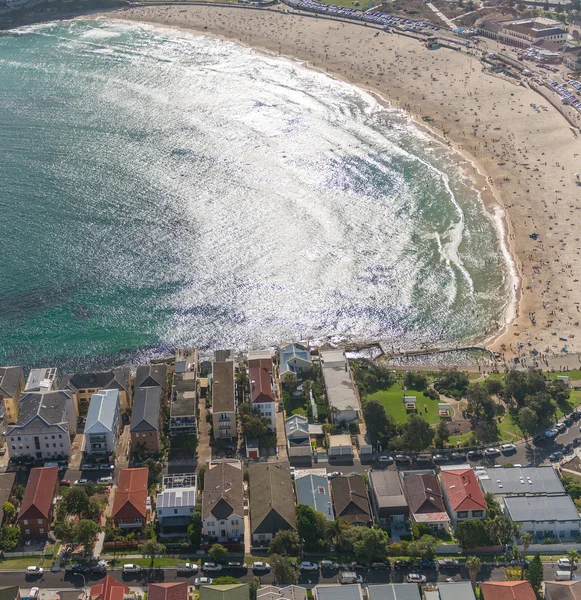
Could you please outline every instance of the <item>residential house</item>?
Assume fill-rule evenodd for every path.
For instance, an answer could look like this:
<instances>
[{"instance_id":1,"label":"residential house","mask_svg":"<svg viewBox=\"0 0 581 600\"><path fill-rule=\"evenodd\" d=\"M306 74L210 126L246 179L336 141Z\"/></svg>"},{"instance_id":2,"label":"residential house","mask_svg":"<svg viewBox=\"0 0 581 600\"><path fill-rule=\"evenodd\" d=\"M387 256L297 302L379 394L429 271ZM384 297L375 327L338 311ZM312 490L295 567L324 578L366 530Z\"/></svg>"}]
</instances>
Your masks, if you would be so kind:
<instances>
[{"instance_id":1,"label":"residential house","mask_svg":"<svg viewBox=\"0 0 581 600\"><path fill-rule=\"evenodd\" d=\"M18 421L19 411L19 399L25 384L24 377L24 371L23 367L17 366L11 367L0 367L0 397L4 403L7 424L14 424Z\"/></svg>"},{"instance_id":2,"label":"residential house","mask_svg":"<svg viewBox=\"0 0 581 600\"><path fill-rule=\"evenodd\" d=\"M354 525L369 525L372 521L371 511L367 491L367 487L362 475L355 473L347 475L342 475L334 478L331 482L331 489L335 514L337 518L348 522Z\"/></svg>"},{"instance_id":3,"label":"residential house","mask_svg":"<svg viewBox=\"0 0 581 600\"><path fill-rule=\"evenodd\" d=\"M290 343L280 349L279 354L279 378L281 382L285 382L285 377L291 377L295 379L302 379L302 374L308 372L311 368L311 356L308 348L298 343Z\"/></svg>"},{"instance_id":4,"label":"residential house","mask_svg":"<svg viewBox=\"0 0 581 600\"><path fill-rule=\"evenodd\" d=\"M581 534L581 517L572 499L568 494L559 496L504 496L503 501L503 509L506 516L512 521L521 525L521 533L530 533L539 541L548 538L567 540L577 540Z\"/></svg>"},{"instance_id":5,"label":"residential house","mask_svg":"<svg viewBox=\"0 0 581 600\"><path fill-rule=\"evenodd\" d=\"M37 368L30 371L24 388L24 392L52 391L58 389L59 381L57 368Z\"/></svg>"},{"instance_id":6,"label":"residential house","mask_svg":"<svg viewBox=\"0 0 581 600\"><path fill-rule=\"evenodd\" d=\"M5 502L9 502L11 500L15 483L16 473L12 472L8 472L4 473L0 473L0 526L4 525L4 511L3 507Z\"/></svg>"},{"instance_id":7,"label":"residential house","mask_svg":"<svg viewBox=\"0 0 581 600\"><path fill-rule=\"evenodd\" d=\"M269 421L268 428L272 431L276 431L276 421L277 403L274 382L272 374L273 370L272 360L270 359L253 359L248 361L251 401L255 409L258 409L261 417Z\"/></svg>"},{"instance_id":8,"label":"residential house","mask_svg":"<svg viewBox=\"0 0 581 600\"><path fill-rule=\"evenodd\" d=\"M306 505L325 515L328 521L334 521L334 517L333 506L329 486L329 481L326 475L321 475L311 474L301 476L295 478L295 485L297 500L297 504L301 504Z\"/></svg>"},{"instance_id":9,"label":"residential house","mask_svg":"<svg viewBox=\"0 0 581 600\"><path fill-rule=\"evenodd\" d=\"M439 485L437 477L432 473L418 473L420 474L409 473L403 479L403 486L409 505L412 523L427 525L431 527L435 530L448 530L450 527L450 519L446 511L444 498Z\"/></svg>"},{"instance_id":10,"label":"residential house","mask_svg":"<svg viewBox=\"0 0 581 600\"><path fill-rule=\"evenodd\" d=\"M289 463L285 461L274 463L249 463L249 469L250 519L252 542L257 545L267 545L278 530L296 530L296 521L294 495Z\"/></svg>"},{"instance_id":11,"label":"residential house","mask_svg":"<svg viewBox=\"0 0 581 600\"><path fill-rule=\"evenodd\" d=\"M92 395L87 415L84 432L85 438L85 453L89 455L109 455L115 452L121 428L121 417L119 391L115 389L100 390Z\"/></svg>"},{"instance_id":12,"label":"residential house","mask_svg":"<svg viewBox=\"0 0 581 600\"><path fill-rule=\"evenodd\" d=\"M89 596L90 600L124 600L126 595L130 594L130 588L121 582L109 575L107 575L104 579L90 588L90 594Z\"/></svg>"},{"instance_id":13,"label":"residential house","mask_svg":"<svg viewBox=\"0 0 581 600\"><path fill-rule=\"evenodd\" d=\"M482 600L536 600L536 596L530 582L527 580L525 581L486 582L482 582L480 585L481 596Z\"/></svg>"},{"instance_id":14,"label":"residential house","mask_svg":"<svg viewBox=\"0 0 581 600\"><path fill-rule=\"evenodd\" d=\"M197 477L195 473L190 474L168 475L163 477L162 490L157 496L156 504L157 518L160 525L160 534L164 537L182 537L191 522L197 496Z\"/></svg>"},{"instance_id":15,"label":"residential house","mask_svg":"<svg viewBox=\"0 0 581 600\"><path fill-rule=\"evenodd\" d=\"M308 419L301 415L293 415L285 420L285 424L287 443L288 457L311 457L311 445Z\"/></svg>"},{"instance_id":16,"label":"residential house","mask_svg":"<svg viewBox=\"0 0 581 600\"><path fill-rule=\"evenodd\" d=\"M20 590L19 586L15 585L16 586L0 586L0 600L21 600Z\"/></svg>"},{"instance_id":17,"label":"residential house","mask_svg":"<svg viewBox=\"0 0 581 600\"><path fill-rule=\"evenodd\" d=\"M363 592L360 584L350 584L346 585L334 584L329 584L325 585L318 585L313 588L315 600L363 600Z\"/></svg>"},{"instance_id":18,"label":"residential house","mask_svg":"<svg viewBox=\"0 0 581 600\"><path fill-rule=\"evenodd\" d=\"M198 350L194 349L180 350L176 351L176 359L170 405L170 437L185 436L190 437L197 436L197 410Z\"/></svg>"},{"instance_id":19,"label":"residential house","mask_svg":"<svg viewBox=\"0 0 581 600\"><path fill-rule=\"evenodd\" d=\"M540 466L532 467L489 468L479 467L476 472L479 483L484 493L492 493L501 504L504 496L552 496L565 494L564 488L553 466Z\"/></svg>"},{"instance_id":20,"label":"residential house","mask_svg":"<svg viewBox=\"0 0 581 600\"><path fill-rule=\"evenodd\" d=\"M329 435L328 455L330 459L339 457L346 458L351 458L354 456L354 452L350 434Z\"/></svg>"},{"instance_id":21,"label":"residential house","mask_svg":"<svg viewBox=\"0 0 581 600\"><path fill-rule=\"evenodd\" d=\"M120 470L117 488L115 495L112 512L112 517L116 526L121 527L124 531L131 530L141 531L145 526L150 516L151 507L149 498L148 487L148 468L126 468Z\"/></svg>"},{"instance_id":22,"label":"residential house","mask_svg":"<svg viewBox=\"0 0 581 600\"><path fill-rule=\"evenodd\" d=\"M289 585L284 587L280 587L273 585L266 585L257 590L257 600L307 600L306 588L296 585Z\"/></svg>"},{"instance_id":23,"label":"residential house","mask_svg":"<svg viewBox=\"0 0 581 600\"><path fill-rule=\"evenodd\" d=\"M435 600L476 600L473 588L471 582L467 581L455 581L451 582L438 582L438 598Z\"/></svg>"},{"instance_id":24,"label":"residential house","mask_svg":"<svg viewBox=\"0 0 581 600\"><path fill-rule=\"evenodd\" d=\"M213 433L215 439L231 439L237 437L236 407L235 364L232 360L223 362L214 362L212 366L212 411Z\"/></svg>"},{"instance_id":25,"label":"residential house","mask_svg":"<svg viewBox=\"0 0 581 600\"><path fill-rule=\"evenodd\" d=\"M141 451L150 454L158 454L161 442L161 404L162 388L159 386L151 387L140 387L136 389L134 395L130 426L131 446L132 452Z\"/></svg>"},{"instance_id":26,"label":"residential house","mask_svg":"<svg viewBox=\"0 0 581 600\"><path fill-rule=\"evenodd\" d=\"M419 589L417 584L399 583L393 584L385 584L369 585L367 589L368 600L421 600Z\"/></svg>"},{"instance_id":27,"label":"residential house","mask_svg":"<svg viewBox=\"0 0 581 600\"><path fill-rule=\"evenodd\" d=\"M212 541L225 542L242 539L244 535L244 491L242 466L240 461L208 461L204 481L204 491L202 497L202 514L204 538Z\"/></svg>"},{"instance_id":28,"label":"residential house","mask_svg":"<svg viewBox=\"0 0 581 600\"><path fill-rule=\"evenodd\" d=\"M188 583L184 581L183 582L165 583L150 583L148 587L148 592L147 596L148 600L188 600Z\"/></svg>"},{"instance_id":29,"label":"residential house","mask_svg":"<svg viewBox=\"0 0 581 600\"><path fill-rule=\"evenodd\" d=\"M544 586L544 600L581 600L581 580L577 580L575 581L545 581Z\"/></svg>"},{"instance_id":30,"label":"residential house","mask_svg":"<svg viewBox=\"0 0 581 600\"><path fill-rule=\"evenodd\" d=\"M5 436L10 457L29 457L37 459L52 459L62 456L69 456L71 444L70 439L76 432L77 423L72 396L68 391L54 391L50 392L34 392L23 394L19 402L19 415L17 424L9 427Z\"/></svg>"},{"instance_id":31,"label":"residential house","mask_svg":"<svg viewBox=\"0 0 581 600\"><path fill-rule=\"evenodd\" d=\"M344 350L321 351L320 357L326 394L329 406L329 415L334 423L356 423L359 419L361 414L359 400L357 396Z\"/></svg>"},{"instance_id":32,"label":"residential house","mask_svg":"<svg viewBox=\"0 0 581 600\"><path fill-rule=\"evenodd\" d=\"M120 410L124 412L132 404L131 387L131 373L129 367L123 367L112 371L87 373L68 374L62 377L61 387L72 391L78 415L83 417L87 414L88 408L92 395L100 390L115 389L119 391Z\"/></svg>"},{"instance_id":33,"label":"residential house","mask_svg":"<svg viewBox=\"0 0 581 600\"><path fill-rule=\"evenodd\" d=\"M151 364L137 367L136 376L134 384L135 389L142 388L157 387L164 391L167 389L167 366L164 362L157 364Z\"/></svg>"},{"instance_id":34,"label":"residential house","mask_svg":"<svg viewBox=\"0 0 581 600\"><path fill-rule=\"evenodd\" d=\"M454 526L460 521L468 519L484 519L486 516L486 511L487 507L475 473L471 468L450 469L442 468L440 475L446 508Z\"/></svg>"},{"instance_id":35,"label":"residential house","mask_svg":"<svg viewBox=\"0 0 581 600\"><path fill-rule=\"evenodd\" d=\"M246 583L240 583L236 584L208 585L202 585L199 590L200 594L198 599L202 600L249 600L249 585Z\"/></svg>"},{"instance_id":36,"label":"residential house","mask_svg":"<svg viewBox=\"0 0 581 600\"><path fill-rule=\"evenodd\" d=\"M371 494L371 503L377 522L382 525L388 525L393 521L395 530L400 529L404 526L405 519L409 516L409 511L408 502L403 492L400 477L398 471L382 470L375 470L369 473L369 478ZM398 523L401 527L396 527Z\"/></svg>"},{"instance_id":37,"label":"residential house","mask_svg":"<svg viewBox=\"0 0 581 600\"><path fill-rule=\"evenodd\" d=\"M54 501L58 491L58 466L53 467L31 468L18 517L18 522L21 530L21 534L24 539L43 538L48 535L52 523L54 507Z\"/></svg>"}]
</instances>

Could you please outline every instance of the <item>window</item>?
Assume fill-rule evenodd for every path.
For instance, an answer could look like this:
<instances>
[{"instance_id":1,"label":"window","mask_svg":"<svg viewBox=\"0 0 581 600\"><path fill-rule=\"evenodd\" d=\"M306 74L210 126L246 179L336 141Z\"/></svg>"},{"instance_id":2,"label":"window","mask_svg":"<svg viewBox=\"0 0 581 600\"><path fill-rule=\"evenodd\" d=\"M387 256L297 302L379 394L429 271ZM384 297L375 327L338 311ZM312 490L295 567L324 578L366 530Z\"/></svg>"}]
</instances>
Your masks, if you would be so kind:
<instances>
[{"instance_id":1,"label":"window","mask_svg":"<svg viewBox=\"0 0 581 600\"><path fill-rule=\"evenodd\" d=\"M17 439L19 442L22 441L22 437L21 439L20 435Z\"/></svg>"},{"instance_id":2,"label":"window","mask_svg":"<svg viewBox=\"0 0 581 600\"><path fill-rule=\"evenodd\" d=\"M457 512L457 518L462 519L462 518L466 518L468 515L468 511L461 511Z\"/></svg>"},{"instance_id":3,"label":"window","mask_svg":"<svg viewBox=\"0 0 581 600\"><path fill-rule=\"evenodd\" d=\"M476 511L472 511L472 515L474 518L478 518L483 516L483 510L478 510Z\"/></svg>"},{"instance_id":4,"label":"window","mask_svg":"<svg viewBox=\"0 0 581 600\"><path fill-rule=\"evenodd\" d=\"M16 450L16 446L14 445L12 445L12 450Z\"/></svg>"},{"instance_id":5,"label":"window","mask_svg":"<svg viewBox=\"0 0 581 600\"><path fill-rule=\"evenodd\" d=\"M59 436L59 439L62 439L62 434L59 434L58 438Z\"/></svg>"},{"instance_id":6,"label":"window","mask_svg":"<svg viewBox=\"0 0 581 600\"><path fill-rule=\"evenodd\" d=\"M28 520L24 519L26 520L23 520L24 525L28 525Z\"/></svg>"},{"instance_id":7,"label":"window","mask_svg":"<svg viewBox=\"0 0 581 600\"><path fill-rule=\"evenodd\" d=\"M40 534L44 534L44 532L45 532L43 528L40 528L39 531Z\"/></svg>"},{"instance_id":8,"label":"window","mask_svg":"<svg viewBox=\"0 0 581 600\"><path fill-rule=\"evenodd\" d=\"M139 433L136 433L136 438L139 438Z\"/></svg>"},{"instance_id":9,"label":"window","mask_svg":"<svg viewBox=\"0 0 581 600\"><path fill-rule=\"evenodd\" d=\"M51 438L52 440L56 439L54 434L53 436L52 434Z\"/></svg>"},{"instance_id":10,"label":"window","mask_svg":"<svg viewBox=\"0 0 581 600\"><path fill-rule=\"evenodd\" d=\"M43 520L41 519L37 519L37 523L41 525L43 524Z\"/></svg>"},{"instance_id":11,"label":"window","mask_svg":"<svg viewBox=\"0 0 581 600\"><path fill-rule=\"evenodd\" d=\"M178 512L178 510L176 509L174 509L174 514L177 514Z\"/></svg>"},{"instance_id":12,"label":"window","mask_svg":"<svg viewBox=\"0 0 581 600\"><path fill-rule=\"evenodd\" d=\"M56 448L56 443L53 443L53 448ZM62 444L61 445L62 447Z\"/></svg>"},{"instance_id":13,"label":"window","mask_svg":"<svg viewBox=\"0 0 581 600\"><path fill-rule=\"evenodd\" d=\"M124 524L124 519L120 518L118 520L119 525L120 524Z\"/></svg>"},{"instance_id":14,"label":"window","mask_svg":"<svg viewBox=\"0 0 581 600\"><path fill-rule=\"evenodd\" d=\"M30 529L25 529L25 534L29 535L30 533Z\"/></svg>"}]
</instances>

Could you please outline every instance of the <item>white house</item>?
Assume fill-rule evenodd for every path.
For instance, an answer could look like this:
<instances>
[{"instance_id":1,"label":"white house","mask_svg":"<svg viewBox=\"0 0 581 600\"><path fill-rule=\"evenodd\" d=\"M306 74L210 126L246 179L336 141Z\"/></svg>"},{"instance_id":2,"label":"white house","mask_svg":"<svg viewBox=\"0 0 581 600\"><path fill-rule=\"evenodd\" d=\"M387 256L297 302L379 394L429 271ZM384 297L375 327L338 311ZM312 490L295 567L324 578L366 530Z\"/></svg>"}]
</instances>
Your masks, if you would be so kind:
<instances>
[{"instance_id":1,"label":"white house","mask_svg":"<svg viewBox=\"0 0 581 600\"><path fill-rule=\"evenodd\" d=\"M359 402L349 368L346 356L343 350L322 351L320 355L323 376L327 398L330 409L330 416L336 424L343 421L347 423L356 423L360 417L360 409Z\"/></svg>"},{"instance_id":2,"label":"white house","mask_svg":"<svg viewBox=\"0 0 581 600\"><path fill-rule=\"evenodd\" d=\"M280 381L284 381L284 376L289 373L297 379L301 378L302 373L309 371L311 367L311 358L309 349L302 345L297 343L290 343L279 350L279 375Z\"/></svg>"},{"instance_id":3,"label":"white house","mask_svg":"<svg viewBox=\"0 0 581 600\"><path fill-rule=\"evenodd\" d=\"M349 434L339 434L337 435L330 435L329 438L328 457L335 457L342 456L345 457L352 457L354 453L352 442Z\"/></svg>"},{"instance_id":4,"label":"white house","mask_svg":"<svg viewBox=\"0 0 581 600\"><path fill-rule=\"evenodd\" d=\"M157 495L156 506L157 519L160 525L160 534L164 537L184 537L184 533L191 522L197 496L197 478L194 473L163 476L162 491Z\"/></svg>"},{"instance_id":5,"label":"white house","mask_svg":"<svg viewBox=\"0 0 581 600\"><path fill-rule=\"evenodd\" d=\"M293 415L285 420L285 426L286 432L288 453L289 457L306 456L311 456L311 446L308 419L301 415Z\"/></svg>"},{"instance_id":6,"label":"white house","mask_svg":"<svg viewBox=\"0 0 581 600\"><path fill-rule=\"evenodd\" d=\"M88 454L110 454L114 452L119 435L121 426L120 403L119 391L115 389L109 389L107 390L101 390L92 395L87 415L84 434L85 434L85 452Z\"/></svg>"}]
</instances>

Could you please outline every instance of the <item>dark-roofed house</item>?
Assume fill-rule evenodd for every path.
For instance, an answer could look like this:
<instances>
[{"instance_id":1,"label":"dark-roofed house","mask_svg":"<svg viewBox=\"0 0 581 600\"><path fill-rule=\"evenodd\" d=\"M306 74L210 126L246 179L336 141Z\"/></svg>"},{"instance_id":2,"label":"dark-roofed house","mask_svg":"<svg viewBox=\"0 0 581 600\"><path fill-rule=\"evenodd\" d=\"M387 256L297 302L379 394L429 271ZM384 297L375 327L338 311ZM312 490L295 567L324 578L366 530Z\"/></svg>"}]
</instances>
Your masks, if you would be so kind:
<instances>
[{"instance_id":1,"label":"dark-roofed house","mask_svg":"<svg viewBox=\"0 0 581 600\"><path fill-rule=\"evenodd\" d=\"M197 433L197 421L196 416L197 410L198 350L194 349L177 349L176 354L176 359L170 403L170 433L171 437L180 436L196 437Z\"/></svg>"},{"instance_id":2,"label":"dark-roofed house","mask_svg":"<svg viewBox=\"0 0 581 600\"><path fill-rule=\"evenodd\" d=\"M295 503L289 463L285 461L274 463L249 463L249 470L250 513L252 541L257 545L267 545L275 533L280 530L296 530Z\"/></svg>"},{"instance_id":3,"label":"dark-roofed house","mask_svg":"<svg viewBox=\"0 0 581 600\"><path fill-rule=\"evenodd\" d=\"M21 600L20 590L19 586L0 586L0 600Z\"/></svg>"},{"instance_id":4,"label":"dark-roofed house","mask_svg":"<svg viewBox=\"0 0 581 600\"><path fill-rule=\"evenodd\" d=\"M138 450L152 454L159 452L161 436L160 422L162 389L159 385L155 387L140 387L135 390L130 426L131 444L132 453Z\"/></svg>"},{"instance_id":5,"label":"dark-roofed house","mask_svg":"<svg viewBox=\"0 0 581 600\"><path fill-rule=\"evenodd\" d=\"M4 402L6 417L7 424L13 424L17 422L19 413L19 398L25 384L23 367L16 366L10 367L0 367L0 395Z\"/></svg>"},{"instance_id":6,"label":"dark-roofed house","mask_svg":"<svg viewBox=\"0 0 581 600\"><path fill-rule=\"evenodd\" d=\"M335 477L331 482L331 489L336 518L346 521L354 525L367 525L371 523L372 519L366 484L361 474L354 473L349 475Z\"/></svg>"},{"instance_id":7,"label":"dark-roofed house","mask_svg":"<svg viewBox=\"0 0 581 600\"><path fill-rule=\"evenodd\" d=\"M544 596L545 600L581 600L581 580L575 581L546 581L544 586L545 592Z\"/></svg>"},{"instance_id":8,"label":"dark-roofed house","mask_svg":"<svg viewBox=\"0 0 581 600\"><path fill-rule=\"evenodd\" d=\"M130 593L130 588L121 582L108 575L100 583L91 586L89 600L123 600L125 595Z\"/></svg>"},{"instance_id":9,"label":"dark-roofed house","mask_svg":"<svg viewBox=\"0 0 581 600\"><path fill-rule=\"evenodd\" d=\"M392 519L401 521L409 515L408 503L404 495L399 474L397 471L382 470L375 470L369 474L371 494L371 503L378 523L383 524L389 524Z\"/></svg>"},{"instance_id":10,"label":"dark-roofed house","mask_svg":"<svg viewBox=\"0 0 581 600\"><path fill-rule=\"evenodd\" d=\"M116 526L121 527L124 531L131 530L142 530L146 524L150 515L150 506L148 494L148 468L131 468L121 469L119 473L119 479L114 501L112 512L112 517Z\"/></svg>"},{"instance_id":11,"label":"dark-roofed house","mask_svg":"<svg viewBox=\"0 0 581 600\"><path fill-rule=\"evenodd\" d=\"M405 492L409 505L412 523L423 524L431 527L436 530L439 529L448 530L450 526L450 519L446 511L444 500L437 478L435 474L427 473L410 473L405 475L403 482Z\"/></svg>"},{"instance_id":12,"label":"dark-roofed house","mask_svg":"<svg viewBox=\"0 0 581 600\"><path fill-rule=\"evenodd\" d=\"M235 363L230 360L223 362L214 362L212 366L212 409L213 433L215 439L231 439L236 437L236 403L235 380Z\"/></svg>"},{"instance_id":13,"label":"dark-roofed house","mask_svg":"<svg viewBox=\"0 0 581 600\"><path fill-rule=\"evenodd\" d=\"M172 583L151 583L148 587L148 600L187 600L188 596L188 587L186 582L176 582Z\"/></svg>"},{"instance_id":14,"label":"dark-roofed house","mask_svg":"<svg viewBox=\"0 0 581 600\"><path fill-rule=\"evenodd\" d=\"M129 367L123 367L112 371L88 373L67 374L62 378L61 385L62 389L69 389L73 392L78 414L85 416L87 412L89 403L92 395L100 390L107 389L117 389L119 392L119 397L121 409L124 412L131 404L131 388L130 379L131 373Z\"/></svg>"},{"instance_id":15,"label":"dark-roofed house","mask_svg":"<svg viewBox=\"0 0 581 600\"><path fill-rule=\"evenodd\" d=\"M223 542L242 539L244 534L244 501L242 465L239 461L211 461L207 464L204 481L204 490L202 498L202 514L204 537L209 540Z\"/></svg>"},{"instance_id":16,"label":"dark-roofed house","mask_svg":"<svg viewBox=\"0 0 581 600\"><path fill-rule=\"evenodd\" d=\"M134 385L136 389L140 387L159 387L164 390L167 388L167 365L163 363L153 364L141 366L137 368Z\"/></svg>"},{"instance_id":17,"label":"dark-roofed house","mask_svg":"<svg viewBox=\"0 0 581 600\"><path fill-rule=\"evenodd\" d=\"M31 457L35 459L46 459L70 455L70 439L76 432L76 418L72 396L69 391L62 391L24 393L20 399L20 409L18 423L9 427L6 433L7 446L10 457Z\"/></svg>"},{"instance_id":18,"label":"dark-roofed house","mask_svg":"<svg viewBox=\"0 0 581 600\"><path fill-rule=\"evenodd\" d=\"M21 531L22 537L26 539L35 538L42 538L48 535L53 516L54 501L58 488L58 466L51 467L33 468L30 472L25 492L20 509L18 520Z\"/></svg>"},{"instance_id":19,"label":"dark-roofed house","mask_svg":"<svg viewBox=\"0 0 581 600\"><path fill-rule=\"evenodd\" d=\"M9 501L12 496L13 489L14 487L16 474L12 472L5 473L0 473L0 527L4 522L4 512L3 507L4 503Z\"/></svg>"}]
</instances>

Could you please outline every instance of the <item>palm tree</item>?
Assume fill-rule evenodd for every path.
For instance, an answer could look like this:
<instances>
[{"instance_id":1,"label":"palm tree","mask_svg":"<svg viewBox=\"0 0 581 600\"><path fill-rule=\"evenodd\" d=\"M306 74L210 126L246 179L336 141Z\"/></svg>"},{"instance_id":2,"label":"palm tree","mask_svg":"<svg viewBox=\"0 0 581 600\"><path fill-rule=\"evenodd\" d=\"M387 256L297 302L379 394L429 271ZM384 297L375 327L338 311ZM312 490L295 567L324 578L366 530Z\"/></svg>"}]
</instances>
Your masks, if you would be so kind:
<instances>
[{"instance_id":1,"label":"palm tree","mask_svg":"<svg viewBox=\"0 0 581 600\"><path fill-rule=\"evenodd\" d=\"M533 540L531 533L523 533L520 537L520 541L523 546L523 561L521 565L521 579L524 579L524 560L526 560L526 554L529 547Z\"/></svg>"},{"instance_id":2,"label":"palm tree","mask_svg":"<svg viewBox=\"0 0 581 600\"><path fill-rule=\"evenodd\" d=\"M340 541L346 526L345 522L337 518L333 522L329 523L328 527L326 531L326 537L333 545L337 545Z\"/></svg>"},{"instance_id":3,"label":"palm tree","mask_svg":"<svg viewBox=\"0 0 581 600\"><path fill-rule=\"evenodd\" d=\"M474 556L469 556L466 561L466 566L468 569L471 583L474 589L476 583L476 577L481 569L482 565L481 561L478 557Z\"/></svg>"},{"instance_id":4,"label":"palm tree","mask_svg":"<svg viewBox=\"0 0 581 600\"><path fill-rule=\"evenodd\" d=\"M329 406L328 414L331 422L335 423L337 419L340 414L340 409L333 405Z\"/></svg>"},{"instance_id":5,"label":"palm tree","mask_svg":"<svg viewBox=\"0 0 581 600\"><path fill-rule=\"evenodd\" d=\"M573 549L574 550L569 550L567 553L567 557L570 561L571 563L570 580L574 579L573 578L573 573L576 565L581 557L581 555L578 551Z\"/></svg>"}]
</instances>

